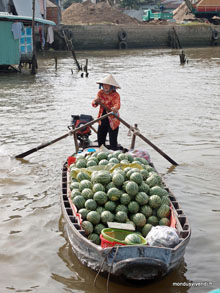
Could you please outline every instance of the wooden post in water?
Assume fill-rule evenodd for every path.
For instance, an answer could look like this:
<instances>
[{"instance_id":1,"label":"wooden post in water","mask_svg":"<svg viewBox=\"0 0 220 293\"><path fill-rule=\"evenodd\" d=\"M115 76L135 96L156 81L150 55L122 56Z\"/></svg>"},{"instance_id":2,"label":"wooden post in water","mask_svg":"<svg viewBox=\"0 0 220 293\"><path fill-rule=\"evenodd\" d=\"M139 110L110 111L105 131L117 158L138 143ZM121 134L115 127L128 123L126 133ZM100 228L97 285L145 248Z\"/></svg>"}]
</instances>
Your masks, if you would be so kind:
<instances>
[{"instance_id":1,"label":"wooden post in water","mask_svg":"<svg viewBox=\"0 0 220 293\"><path fill-rule=\"evenodd\" d=\"M54 57L55 61L55 70L57 70L57 56Z\"/></svg>"},{"instance_id":2,"label":"wooden post in water","mask_svg":"<svg viewBox=\"0 0 220 293\"><path fill-rule=\"evenodd\" d=\"M86 77L88 77L88 59L86 59L86 64L84 68L85 74L86 72Z\"/></svg>"},{"instance_id":3,"label":"wooden post in water","mask_svg":"<svg viewBox=\"0 0 220 293\"><path fill-rule=\"evenodd\" d=\"M33 0L32 5L33 12L32 23L32 36L33 48L32 63L32 67L31 74L35 75L36 73L37 64L36 53L36 44L35 27L35 0Z\"/></svg>"}]
</instances>

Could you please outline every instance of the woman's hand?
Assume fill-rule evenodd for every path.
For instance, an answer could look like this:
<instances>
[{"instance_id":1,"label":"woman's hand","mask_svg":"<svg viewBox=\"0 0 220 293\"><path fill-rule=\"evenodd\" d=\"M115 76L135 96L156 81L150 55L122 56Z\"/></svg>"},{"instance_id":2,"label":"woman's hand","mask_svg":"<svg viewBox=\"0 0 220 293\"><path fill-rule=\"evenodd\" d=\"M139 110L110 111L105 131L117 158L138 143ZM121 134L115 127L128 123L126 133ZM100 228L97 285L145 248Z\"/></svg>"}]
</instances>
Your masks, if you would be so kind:
<instances>
[{"instance_id":1,"label":"woman's hand","mask_svg":"<svg viewBox=\"0 0 220 293\"><path fill-rule=\"evenodd\" d=\"M115 107L112 107L112 111L115 113L119 112L117 111L119 110Z\"/></svg>"},{"instance_id":2,"label":"woman's hand","mask_svg":"<svg viewBox=\"0 0 220 293\"><path fill-rule=\"evenodd\" d=\"M98 96L94 101L95 104L98 105L100 101L100 98Z\"/></svg>"}]
</instances>

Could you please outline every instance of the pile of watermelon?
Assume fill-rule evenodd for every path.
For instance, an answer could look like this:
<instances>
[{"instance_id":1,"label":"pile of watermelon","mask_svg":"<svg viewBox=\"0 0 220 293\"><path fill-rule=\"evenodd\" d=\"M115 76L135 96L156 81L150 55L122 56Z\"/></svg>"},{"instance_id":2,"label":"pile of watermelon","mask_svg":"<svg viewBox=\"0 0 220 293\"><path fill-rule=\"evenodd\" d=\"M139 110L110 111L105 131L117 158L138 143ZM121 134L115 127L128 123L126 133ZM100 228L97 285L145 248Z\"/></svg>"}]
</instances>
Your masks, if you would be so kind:
<instances>
[{"instance_id":1,"label":"pile of watermelon","mask_svg":"<svg viewBox=\"0 0 220 293\"><path fill-rule=\"evenodd\" d=\"M133 157L130 153L123 153L119 150L112 153L102 151L100 152L89 153L86 155L77 155L75 163L70 165L70 180L69 184L71 192L71 199L82 219L81 225L84 230L89 240L98 245L100 244L100 236L102 229L107 228L107 222L130 223L135 226L135 231L139 233L145 238L152 226L163 225L170 226L170 201L168 192L164 187L161 177L159 175L146 159L137 157Z\"/></svg>"}]
</instances>

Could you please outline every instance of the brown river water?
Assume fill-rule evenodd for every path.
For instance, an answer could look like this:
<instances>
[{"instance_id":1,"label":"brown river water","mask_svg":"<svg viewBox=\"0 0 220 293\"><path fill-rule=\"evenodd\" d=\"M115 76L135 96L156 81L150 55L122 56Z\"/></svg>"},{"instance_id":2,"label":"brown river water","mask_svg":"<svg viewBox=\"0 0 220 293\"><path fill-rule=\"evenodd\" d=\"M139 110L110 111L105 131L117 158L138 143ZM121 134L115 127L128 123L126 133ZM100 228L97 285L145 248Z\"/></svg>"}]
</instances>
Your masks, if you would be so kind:
<instances>
[{"instance_id":1,"label":"brown river water","mask_svg":"<svg viewBox=\"0 0 220 293\"><path fill-rule=\"evenodd\" d=\"M91 107L91 101L98 89L96 81L109 73L113 74L121 86L120 92L122 105L120 113L122 118L131 124L137 123L142 134L144 135L179 164L176 168L149 146L137 137L135 146L148 150L157 169L163 176L165 181L178 200L191 225L192 235L181 264L177 269L161 280L138 287L110 282L108 287L109 293L130 292L207 292L220 287L220 179L220 47L184 50L189 62L182 67L179 63L179 52L175 50L147 50L87 52L77 52L79 63L85 65L85 58L89 59L89 76L82 79L70 54L62 52L57 53L49 52L38 56L38 72L35 77L28 73L0 75L0 235L0 293L17 292L62 293L67 292L106 292L106 279L99 276L94 288L93 283L96 274L80 264L72 252L64 235L64 226L59 199L61 192L61 168L67 157L75 151L72 137L68 137L21 160L16 160L14 156L67 133L72 114L89 114L96 118L97 110ZM122 125L120 129L120 143L125 146L129 146L130 142L127 129ZM55 71L54 55L58 56L58 65Z\"/></svg>"}]
</instances>

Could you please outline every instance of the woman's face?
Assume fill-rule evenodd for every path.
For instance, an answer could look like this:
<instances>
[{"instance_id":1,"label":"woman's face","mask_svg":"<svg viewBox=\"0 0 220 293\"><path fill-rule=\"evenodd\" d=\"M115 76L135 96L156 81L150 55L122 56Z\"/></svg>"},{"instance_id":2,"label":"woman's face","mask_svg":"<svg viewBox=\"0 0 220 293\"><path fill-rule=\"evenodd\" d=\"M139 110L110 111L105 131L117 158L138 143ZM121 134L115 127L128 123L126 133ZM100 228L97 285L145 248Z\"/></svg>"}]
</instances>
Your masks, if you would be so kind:
<instances>
[{"instance_id":1,"label":"woman's face","mask_svg":"<svg viewBox=\"0 0 220 293\"><path fill-rule=\"evenodd\" d=\"M111 86L107 84L103 84L103 88L104 92L109 93L111 90Z\"/></svg>"}]
</instances>

